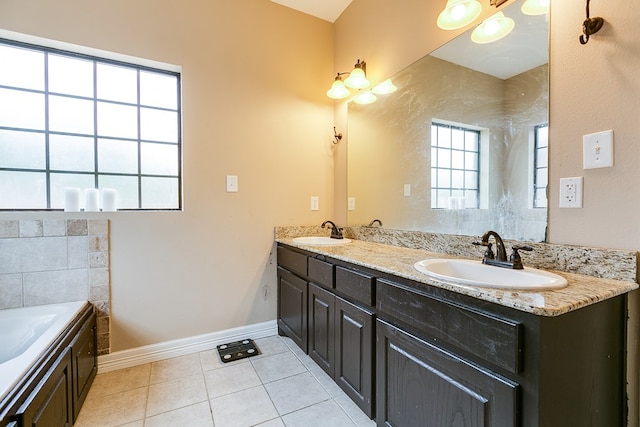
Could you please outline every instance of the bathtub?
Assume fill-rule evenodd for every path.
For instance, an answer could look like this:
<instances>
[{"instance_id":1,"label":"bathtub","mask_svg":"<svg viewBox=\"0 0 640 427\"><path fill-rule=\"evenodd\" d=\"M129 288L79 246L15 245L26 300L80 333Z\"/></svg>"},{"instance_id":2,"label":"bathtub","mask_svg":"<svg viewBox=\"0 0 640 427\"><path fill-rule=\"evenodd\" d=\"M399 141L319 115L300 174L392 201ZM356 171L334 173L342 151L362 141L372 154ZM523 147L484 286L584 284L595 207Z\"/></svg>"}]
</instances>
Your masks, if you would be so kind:
<instances>
[{"instance_id":1,"label":"bathtub","mask_svg":"<svg viewBox=\"0 0 640 427\"><path fill-rule=\"evenodd\" d=\"M0 401L5 397L39 358L82 310L87 302L83 301L0 310Z\"/></svg>"}]
</instances>

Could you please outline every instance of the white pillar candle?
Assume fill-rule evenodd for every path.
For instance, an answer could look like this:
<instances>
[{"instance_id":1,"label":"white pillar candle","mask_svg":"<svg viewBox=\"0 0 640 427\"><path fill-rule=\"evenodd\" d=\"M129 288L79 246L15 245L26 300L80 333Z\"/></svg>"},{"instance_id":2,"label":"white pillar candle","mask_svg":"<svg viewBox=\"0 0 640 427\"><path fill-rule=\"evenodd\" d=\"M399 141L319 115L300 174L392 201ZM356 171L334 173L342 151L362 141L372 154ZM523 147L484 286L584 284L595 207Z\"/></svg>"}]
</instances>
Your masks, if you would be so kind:
<instances>
[{"instance_id":1,"label":"white pillar candle","mask_svg":"<svg viewBox=\"0 0 640 427\"><path fill-rule=\"evenodd\" d=\"M65 193L64 210L66 212L80 212L80 188L69 187L64 189Z\"/></svg>"},{"instance_id":2,"label":"white pillar candle","mask_svg":"<svg viewBox=\"0 0 640 427\"><path fill-rule=\"evenodd\" d=\"M101 190L102 202L102 210L105 212L112 212L117 211L117 191L112 188L104 188Z\"/></svg>"},{"instance_id":3,"label":"white pillar candle","mask_svg":"<svg viewBox=\"0 0 640 427\"><path fill-rule=\"evenodd\" d=\"M99 193L98 189L93 188L85 189L85 212L94 212L99 211Z\"/></svg>"}]
</instances>

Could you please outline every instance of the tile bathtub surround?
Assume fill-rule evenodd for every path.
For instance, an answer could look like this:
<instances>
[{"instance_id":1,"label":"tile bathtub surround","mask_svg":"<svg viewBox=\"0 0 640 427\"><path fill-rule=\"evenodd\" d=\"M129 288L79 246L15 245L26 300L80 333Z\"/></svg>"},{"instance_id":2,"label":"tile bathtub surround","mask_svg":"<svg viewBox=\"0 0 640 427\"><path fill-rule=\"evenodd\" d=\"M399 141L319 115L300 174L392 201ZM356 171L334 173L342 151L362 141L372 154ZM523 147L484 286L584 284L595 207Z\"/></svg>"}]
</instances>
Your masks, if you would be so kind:
<instances>
[{"instance_id":1,"label":"tile bathtub surround","mask_svg":"<svg viewBox=\"0 0 640 427\"><path fill-rule=\"evenodd\" d=\"M95 307L98 320L98 354L107 354L109 350L109 282L109 220L66 219L53 219L51 220L0 220L0 309L85 300L91 301Z\"/></svg>"},{"instance_id":2,"label":"tile bathtub surround","mask_svg":"<svg viewBox=\"0 0 640 427\"><path fill-rule=\"evenodd\" d=\"M376 424L366 416L310 357L306 355L288 338L274 336L255 340L262 355L223 364L215 349L116 371L98 374L74 427L152 426L157 427L179 426L202 427L245 427L250 426L273 427L311 427L315 426L350 427L372 427Z\"/></svg>"},{"instance_id":3,"label":"tile bathtub surround","mask_svg":"<svg viewBox=\"0 0 640 427\"><path fill-rule=\"evenodd\" d=\"M534 248L533 252L521 252L524 265L536 268L555 270L601 278L633 282L637 282L637 252L629 251L554 244L505 240L505 245L509 254L513 245L525 244ZM345 227L344 232L345 237L364 241L451 255L480 260L484 249L473 246L471 242L478 240L480 236L464 236L412 231L395 230L375 227ZM275 239L280 239L311 235L328 235L328 231L312 226L293 226L289 227L275 227Z\"/></svg>"}]
</instances>

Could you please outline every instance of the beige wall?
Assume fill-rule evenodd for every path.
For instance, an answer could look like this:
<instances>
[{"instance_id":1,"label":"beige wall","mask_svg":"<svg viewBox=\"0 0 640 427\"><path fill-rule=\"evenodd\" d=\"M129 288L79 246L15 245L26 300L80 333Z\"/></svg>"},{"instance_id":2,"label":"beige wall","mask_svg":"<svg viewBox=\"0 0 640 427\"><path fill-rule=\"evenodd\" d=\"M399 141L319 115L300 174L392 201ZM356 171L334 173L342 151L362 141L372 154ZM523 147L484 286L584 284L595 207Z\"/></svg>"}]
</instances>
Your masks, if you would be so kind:
<instances>
[{"instance_id":1,"label":"beige wall","mask_svg":"<svg viewBox=\"0 0 640 427\"><path fill-rule=\"evenodd\" d=\"M89 2L82 0L37 1L1 0L0 5L0 28L182 66L183 82L184 212L90 214L94 217L111 219L112 351L116 351L275 319L275 266L271 255L274 225L319 224L333 213L332 103L325 97L326 85L333 72L333 26L329 23L288 9L266 0L164 1L152 0ZM0 219L70 217L62 213L2 213ZM226 174L239 175L239 193L225 193ZM309 211L309 196L320 196L320 212Z\"/></svg>"}]
</instances>

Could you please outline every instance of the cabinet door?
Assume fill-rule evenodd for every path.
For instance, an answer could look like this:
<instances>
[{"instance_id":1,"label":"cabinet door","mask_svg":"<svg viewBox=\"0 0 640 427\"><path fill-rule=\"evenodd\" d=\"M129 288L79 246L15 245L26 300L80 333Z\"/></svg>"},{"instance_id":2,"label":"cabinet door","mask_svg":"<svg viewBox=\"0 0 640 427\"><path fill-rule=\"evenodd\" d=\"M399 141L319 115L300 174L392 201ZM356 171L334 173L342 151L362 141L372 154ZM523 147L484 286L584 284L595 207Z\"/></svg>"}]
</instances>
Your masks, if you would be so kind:
<instances>
[{"instance_id":1,"label":"cabinet door","mask_svg":"<svg viewBox=\"0 0 640 427\"><path fill-rule=\"evenodd\" d=\"M291 338L306 354L307 352L307 282L294 275L290 272L278 266L277 280L278 290L278 306L277 310L278 326L280 331Z\"/></svg>"},{"instance_id":2,"label":"cabinet door","mask_svg":"<svg viewBox=\"0 0 640 427\"><path fill-rule=\"evenodd\" d=\"M332 377L334 376L334 316L335 296L329 292L312 283L309 283L309 323L308 327L309 337L309 356L326 372Z\"/></svg>"},{"instance_id":3,"label":"cabinet door","mask_svg":"<svg viewBox=\"0 0 640 427\"><path fill-rule=\"evenodd\" d=\"M97 372L96 335L96 318L94 313L85 323L78 334L71 344L71 349L73 373L73 418L75 422Z\"/></svg>"},{"instance_id":4,"label":"cabinet door","mask_svg":"<svg viewBox=\"0 0 640 427\"><path fill-rule=\"evenodd\" d=\"M399 427L410 426L433 427L449 426L464 427L504 427L517 425L517 384L463 360L455 355L406 333L383 321L377 320L377 425Z\"/></svg>"},{"instance_id":5,"label":"cabinet door","mask_svg":"<svg viewBox=\"0 0 640 427\"><path fill-rule=\"evenodd\" d=\"M345 392L369 417L373 417L373 375L374 319L373 314L339 297L336 297L335 310L336 314L335 329L335 381Z\"/></svg>"},{"instance_id":6,"label":"cabinet door","mask_svg":"<svg viewBox=\"0 0 640 427\"><path fill-rule=\"evenodd\" d=\"M70 351L67 347L50 370L40 382L19 410L17 416L20 420L20 425L32 427L68 427L72 425L72 409L71 362Z\"/></svg>"}]
</instances>

